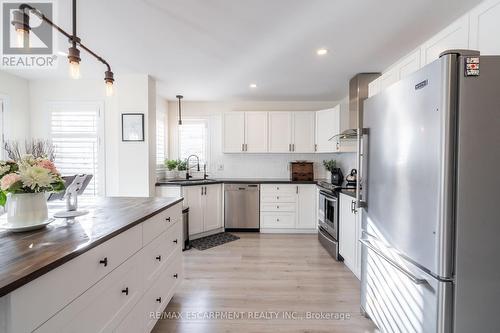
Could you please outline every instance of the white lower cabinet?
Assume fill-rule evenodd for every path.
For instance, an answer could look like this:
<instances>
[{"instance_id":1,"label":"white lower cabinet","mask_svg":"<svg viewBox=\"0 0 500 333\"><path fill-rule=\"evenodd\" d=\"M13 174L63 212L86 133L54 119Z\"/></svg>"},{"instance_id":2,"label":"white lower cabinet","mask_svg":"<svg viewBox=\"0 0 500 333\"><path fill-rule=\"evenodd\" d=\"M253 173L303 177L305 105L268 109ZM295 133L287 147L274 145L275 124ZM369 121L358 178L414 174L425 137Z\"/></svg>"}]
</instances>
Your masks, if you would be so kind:
<instances>
[{"instance_id":1,"label":"white lower cabinet","mask_svg":"<svg viewBox=\"0 0 500 333\"><path fill-rule=\"evenodd\" d=\"M185 206L189 208L189 236L196 236L190 238L194 239L198 235L215 230L217 230L223 227L222 206L222 184L210 184L212 185L194 186L185 186L182 188L183 196L185 200Z\"/></svg>"},{"instance_id":2,"label":"white lower cabinet","mask_svg":"<svg viewBox=\"0 0 500 333\"><path fill-rule=\"evenodd\" d=\"M360 257L361 247L358 240L361 231L360 220L355 209L355 199L345 194L340 194L339 215L339 254L343 257L345 265L359 278L361 269L361 262Z\"/></svg>"},{"instance_id":3,"label":"white lower cabinet","mask_svg":"<svg viewBox=\"0 0 500 333\"><path fill-rule=\"evenodd\" d=\"M177 204L122 233L6 295L0 299L0 332L5 333L31 332L42 333L65 333L126 332L135 333L150 332L157 320L156 316L151 316L151 312L162 311L171 299L183 276L181 244L182 240L181 203ZM151 230L158 230L159 235L153 235ZM158 221L165 225L159 228ZM101 263L106 259L106 265Z\"/></svg>"},{"instance_id":4,"label":"white lower cabinet","mask_svg":"<svg viewBox=\"0 0 500 333\"><path fill-rule=\"evenodd\" d=\"M261 188L260 213L260 231L264 233L269 232L316 232L316 186L312 184L290 185L292 184L263 184Z\"/></svg>"}]
</instances>

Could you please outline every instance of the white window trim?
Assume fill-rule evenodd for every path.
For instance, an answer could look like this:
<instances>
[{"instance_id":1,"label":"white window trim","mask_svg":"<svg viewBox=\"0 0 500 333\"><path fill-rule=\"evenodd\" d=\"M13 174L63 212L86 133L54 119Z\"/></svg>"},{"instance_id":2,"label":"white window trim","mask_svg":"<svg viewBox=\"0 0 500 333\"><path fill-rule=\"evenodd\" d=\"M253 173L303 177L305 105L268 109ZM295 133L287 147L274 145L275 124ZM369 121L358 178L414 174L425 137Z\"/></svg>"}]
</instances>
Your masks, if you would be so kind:
<instances>
[{"instance_id":1,"label":"white window trim","mask_svg":"<svg viewBox=\"0 0 500 333\"><path fill-rule=\"evenodd\" d=\"M211 127L210 118L206 116L182 116L182 120L195 121L204 121L207 127L206 152L206 168L207 174L210 170L211 158ZM180 130L177 130L177 153L179 160L181 153L181 134ZM202 170L203 165L200 165L200 170Z\"/></svg>"},{"instance_id":2,"label":"white window trim","mask_svg":"<svg viewBox=\"0 0 500 333\"><path fill-rule=\"evenodd\" d=\"M105 132L105 115L104 113L105 109L103 101L82 101L77 100L73 101L47 101L47 110L49 114L48 131L50 140L52 140L52 133L51 129L52 117L52 109L55 107L60 107L78 105L89 105L98 107L99 111L98 116L98 142L99 146L98 153L98 158L99 162L98 167L99 179L98 190L99 196L106 197L106 159Z\"/></svg>"}]
</instances>

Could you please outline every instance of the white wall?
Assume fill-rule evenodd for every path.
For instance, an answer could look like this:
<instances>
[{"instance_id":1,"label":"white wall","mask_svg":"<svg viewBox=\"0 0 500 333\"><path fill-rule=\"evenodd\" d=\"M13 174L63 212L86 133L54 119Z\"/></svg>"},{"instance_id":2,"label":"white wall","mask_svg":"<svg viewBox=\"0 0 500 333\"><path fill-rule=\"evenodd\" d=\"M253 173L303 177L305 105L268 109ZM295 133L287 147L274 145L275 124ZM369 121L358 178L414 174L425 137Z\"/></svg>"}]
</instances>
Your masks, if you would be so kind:
<instances>
[{"instance_id":1,"label":"white wall","mask_svg":"<svg viewBox=\"0 0 500 333\"><path fill-rule=\"evenodd\" d=\"M423 43L415 47L415 49L406 56L397 61L383 72L382 76L372 82L369 87L370 97L394 83L433 61L437 59L440 53L449 49L471 49L480 51L482 55L500 55L500 0L486 0L458 19Z\"/></svg>"},{"instance_id":2,"label":"white wall","mask_svg":"<svg viewBox=\"0 0 500 333\"><path fill-rule=\"evenodd\" d=\"M224 112L239 111L313 111L332 107L340 103L328 101L324 102L182 102L182 117L203 118L209 120L210 141L209 146L209 171L211 177L224 178L289 178L289 162L299 160L314 161L316 178L326 178L327 174L321 162L326 159L336 159L344 172L350 171L351 168L355 168L355 154L351 153L333 154L222 154L222 116ZM169 151L168 158L174 159L178 158L178 102L169 102ZM344 99L341 104L344 115L344 121L346 121L347 103Z\"/></svg>"},{"instance_id":3,"label":"white wall","mask_svg":"<svg viewBox=\"0 0 500 333\"><path fill-rule=\"evenodd\" d=\"M29 82L29 92L31 126L31 135L35 138L48 138L50 133L50 118L49 103L56 101L85 101L100 102L104 104L105 148L105 160L106 196L148 196L154 194L155 169L151 162L156 156L155 147L156 101L155 82L149 76L139 75L125 75L118 77L115 83L115 93L113 97L105 97L104 83L100 80L34 80ZM121 113L145 113L145 142L121 142Z\"/></svg>"},{"instance_id":4,"label":"white wall","mask_svg":"<svg viewBox=\"0 0 500 333\"><path fill-rule=\"evenodd\" d=\"M4 114L3 123L4 135L6 140L19 140L23 141L30 138L29 100L29 84L27 80L10 74L0 70L0 97L4 102Z\"/></svg>"}]
</instances>

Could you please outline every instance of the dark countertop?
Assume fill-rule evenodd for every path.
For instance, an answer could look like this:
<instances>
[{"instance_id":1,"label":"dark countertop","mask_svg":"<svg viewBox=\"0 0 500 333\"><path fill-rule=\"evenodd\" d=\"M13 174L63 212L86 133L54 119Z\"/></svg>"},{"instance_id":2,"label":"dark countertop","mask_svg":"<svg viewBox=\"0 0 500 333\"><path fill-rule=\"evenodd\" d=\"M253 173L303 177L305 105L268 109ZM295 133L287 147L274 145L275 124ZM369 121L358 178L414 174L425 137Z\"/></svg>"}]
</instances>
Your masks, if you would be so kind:
<instances>
[{"instance_id":1,"label":"dark countertop","mask_svg":"<svg viewBox=\"0 0 500 333\"><path fill-rule=\"evenodd\" d=\"M5 295L42 275L140 223L154 215L182 201L182 198L97 198L93 200L79 200L80 208L88 210L89 214L77 218L73 224L67 224L64 219L58 219L43 229L20 233L13 233L0 229L0 297ZM49 204L49 216L53 216L55 212L65 209L65 201L57 201Z\"/></svg>"},{"instance_id":2,"label":"dark countertop","mask_svg":"<svg viewBox=\"0 0 500 333\"><path fill-rule=\"evenodd\" d=\"M308 181L293 181L289 179L281 178L261 178L257 179L245 178L232 178L228 179L218 179L196 180L159 180L156 184L156 186L193 186L197 185L218 184L222 183L229 184L317 184L318 180Z\"/></svg>"},{"instance_id":3,"label":"dark countertop","mask_svg":"<svg viewBox=\"0 0 500 333\"><path fill-rule=\"evenodd\" d=\"M356 197L356 194L355 189L342 189L341 188L340 193L343 194L350 196L354 198Z\"/></svg>"}]
</instances>

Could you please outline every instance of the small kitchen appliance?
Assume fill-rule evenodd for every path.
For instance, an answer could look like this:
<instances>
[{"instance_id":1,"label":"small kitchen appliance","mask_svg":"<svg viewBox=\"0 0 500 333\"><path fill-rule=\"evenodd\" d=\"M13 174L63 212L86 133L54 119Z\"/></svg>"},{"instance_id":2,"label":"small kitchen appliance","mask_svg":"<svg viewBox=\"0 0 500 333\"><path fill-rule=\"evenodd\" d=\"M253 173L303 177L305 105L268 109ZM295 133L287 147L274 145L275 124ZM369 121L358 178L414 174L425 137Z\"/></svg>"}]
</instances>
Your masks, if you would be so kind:
<instances>
[{"instance_id":1,"label":"small kitchen appliance","mask_svg":"<svg viewBox=\"0 0 500 333\"><path fill-rule=\"evenodd\" d=\"M357 171L356 169L352 169L350 173L346 177L346 187L351 188L355 188L357 183Z\"/></svg>"},{"instance_id":2,"label":"small kitchen appliance","mask_svg":"<svg viewBox=\"0 0 500 333\"><path fill-rule=\"evenodd\" d=\"M331 182L333 185L340 186L342 185L344 179L343 174L340 168L334 168L331 173Z\"/></svg>"}]
</instances>

